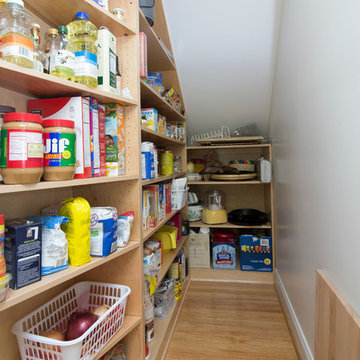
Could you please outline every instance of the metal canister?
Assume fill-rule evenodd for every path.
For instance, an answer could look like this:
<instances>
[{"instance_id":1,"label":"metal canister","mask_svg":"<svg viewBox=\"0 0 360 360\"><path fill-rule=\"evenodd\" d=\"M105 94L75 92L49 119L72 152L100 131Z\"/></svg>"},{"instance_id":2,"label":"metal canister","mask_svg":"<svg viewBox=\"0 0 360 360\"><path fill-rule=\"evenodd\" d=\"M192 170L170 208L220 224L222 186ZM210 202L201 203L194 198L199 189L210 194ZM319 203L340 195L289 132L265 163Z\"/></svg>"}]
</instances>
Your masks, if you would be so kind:
<instances>
[{"instance_id":1,"label":"metal canister","mask_svg":"<svg viewBox=\"0 0 360 360\"><path fill-rule=\"evenodd\" d=\"M161 165L161 175L172 175L173 173L173 153L169 151L164 151L166 152L161 153L160 161Z\"/></svg>"}]
</instances>

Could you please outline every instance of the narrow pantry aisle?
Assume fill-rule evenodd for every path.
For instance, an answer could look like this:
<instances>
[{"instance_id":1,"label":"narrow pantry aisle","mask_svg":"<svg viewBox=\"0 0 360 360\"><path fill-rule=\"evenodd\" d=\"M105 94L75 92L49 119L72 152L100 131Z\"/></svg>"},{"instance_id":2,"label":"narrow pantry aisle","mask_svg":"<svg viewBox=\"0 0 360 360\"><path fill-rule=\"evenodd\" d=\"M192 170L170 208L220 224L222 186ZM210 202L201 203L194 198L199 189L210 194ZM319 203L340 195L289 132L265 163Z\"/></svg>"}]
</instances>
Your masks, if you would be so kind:
<instances>
[{"instance_id":1,"label":"narrow pantry aisle","mask_svg":"<svg viewBox=\"0 0 360 360\"><path fill-rule=\"evenodd\" d=\"M176 360L180 359L193 360L223 359L240 360L294 360L298 359L284 316L273 285L205 282L192 282L170 345L166 360Z\"/></svg>"}]
</instances>

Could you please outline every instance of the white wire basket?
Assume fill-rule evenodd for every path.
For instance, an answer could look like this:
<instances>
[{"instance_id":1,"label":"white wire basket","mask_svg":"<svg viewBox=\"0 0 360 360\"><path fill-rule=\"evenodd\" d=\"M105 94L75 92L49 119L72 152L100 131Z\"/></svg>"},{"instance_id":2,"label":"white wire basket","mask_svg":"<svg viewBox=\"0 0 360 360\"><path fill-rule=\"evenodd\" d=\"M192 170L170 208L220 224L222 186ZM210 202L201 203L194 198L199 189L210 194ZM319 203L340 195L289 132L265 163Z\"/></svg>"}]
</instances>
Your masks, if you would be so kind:
<instances>
[{"instance_id":1,"label":"white wire basket","mask_svg":"<svg viewBox=\"0 0 360 360\"><path fill-rule=\"evenodd\" d=\"M81 282L74 285L53 299L18 321L12 326L12 331L17 337L22 360L92 360L98 353L123 325L127 298L131 291L129 287L115 284L96 282ZM109 310L103 315L80 337L71 341L60 341L39 335L45 331L55 330L65 333L69 317L76 311L90 311L103 304L110 306Z\"/></svg>"},{"instance_id":2,"label":"white wire basket","mask_svg":"<svg viewBox=\"0 0 360 360\"><path fill-rule=\"evenodd\" d=\"M173 211L176 210L181 210L186 204L186 202L188 194L188 188L189 190L188 186L186 189L176 190L171 189L171 207Z\"/></svg>"}]
</instances>

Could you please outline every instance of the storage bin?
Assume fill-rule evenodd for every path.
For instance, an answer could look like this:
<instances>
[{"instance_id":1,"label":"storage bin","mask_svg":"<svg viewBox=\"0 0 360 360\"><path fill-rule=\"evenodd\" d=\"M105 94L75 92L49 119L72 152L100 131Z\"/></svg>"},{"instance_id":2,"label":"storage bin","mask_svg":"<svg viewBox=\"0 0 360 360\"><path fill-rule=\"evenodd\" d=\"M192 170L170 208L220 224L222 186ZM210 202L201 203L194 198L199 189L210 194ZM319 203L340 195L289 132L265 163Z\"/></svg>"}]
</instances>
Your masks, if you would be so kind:
<instances>
[{"instance_id":1,"label":"storage bin","mask_svg":"<svg viewBox=\"0 0 360 360\"><path fill-rule=\"evenodd\" d=\"M122 326L124 319L127 298L131 291L129 287L115 284L96 282L81 282L74 285L56 297L13 324L12 331L17 337L22 360L36 360L40 359L57 360L92 360L97 354ZM110 306L109 310L103 315L80 337L71 341L58 341L38 334L51 330L57 330L64 333L71 314L77 311L90 311L103 304Z\"/></svg>"},{"instance_id":2,"label":"storage bin","mask_svg":"<svg viewBox=\"0 0 360 360\"><path fill-rule=\"evenodd\" d=\"M186 202L188 194L188 188L185 189L179 190L175 190L171 189L171 205L172 211L177 210L181 210L186 204Z\"/></svg>"},{"instance_id":3,"label":"storage bin","mask_svg":"<svg viewBox=\"0 0 360 360\"><path fill-rule=\"evenodd\" d=\"M177 228L172 226L165 225L161 227L159 231L154 234L151 238L156 239L158 239L162 241L164 251L168 251L172 249L175 249L177 245L177 238L178 230Z\"/></svg>"}]
</instances>

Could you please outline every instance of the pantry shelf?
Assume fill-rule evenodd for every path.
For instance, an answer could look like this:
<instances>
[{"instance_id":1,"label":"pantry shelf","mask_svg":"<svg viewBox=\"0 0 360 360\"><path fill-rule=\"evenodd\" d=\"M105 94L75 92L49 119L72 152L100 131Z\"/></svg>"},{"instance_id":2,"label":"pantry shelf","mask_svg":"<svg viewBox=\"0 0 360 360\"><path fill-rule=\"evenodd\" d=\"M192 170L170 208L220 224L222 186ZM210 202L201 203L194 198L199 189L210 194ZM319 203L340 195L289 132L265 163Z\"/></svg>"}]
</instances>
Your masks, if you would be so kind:
<instances>
[{"instance_id":1,"label":"pantry shelf","mask_svg":"<svg viewBox=\"0 0 360 360\"><path fill-rule=\"evenodd\" d=\"M180 210L174 210L176 211L172 211L169 215L167 215L165 219L164 218L161 222L160 221L156 227L149 228L148 230L144 231L143 241L147 240L149 238L156 232L160 229L160 227L166 224L177 212L182 211Z\"/></svg>"},{"instance_id":2,"label":"pantry shelf","mask_svg":"<svg viewBox=\"0 0 360 360\"><path fill-rule=\"evenodd\" d=\"M147 36L148 62L148 67L149 71L157 71L176 70L176 67L173 61L168 55L166 51L152 27L148 23L141 9L139 9L139 24L140 32L144 32Z\"/></svg>"},{"instance_id":3,"label":"pantry shelf","mask_svg":"<svg viewBox=\"0 0 360 360\"><path fill-rule=\"evenodd\" d=\"M158 178L146 180L142 180L142 185L144 186L157 183L163 182L169 180L171 180L175 178L184 177L186 176L186 172L180 172L182 173L178 173L171 175L163 176L159 176Z\"/></svg>"},{"instance_id":4,"label":"pantry shelf","mask_svg":"<svg viewBox=\"0 0 360 360\"><path fill-rule=\"evenodd\" d=\"M73 21L75 15L74 8L76 12L81 11L86 12L89 16L90 21L99 28L104 25L116 36L136 35L136 29L125 22L120 20L109 11L104 9L98 5L92 0L61 0L60 2L43 0L26 0L26 8L32 11L41 17L45 17L50 25L57 28L61 24L67 24Z\"/></svg>"},{"instance_id":5,"label":"pantry shelf","mask_svg":"<svg viewBox=\"0 0 360 360\"><path fill-rule=\"evenodd\" d=\"M167 318L163 319L155 318L154 323L154 339L150 342L149 347L151 355L151 360L158 360L163 359L166 352L170 343L171 338L181 310L189 288L190 279L186 279L182 290L183 294L181 299L176 302L169 314Z\"/></svg>"},{"instance_id":6,"label":"pantry shelf","mask_svg":"<svg viewBox=\"0 0 360 360\"><path fill-rule=\"evenodd\" d=\"M44 181L34 184L14 185L10 185L0 184L0 194L6 194L24 192L40 190L74 187L75 186L92 185L110 183L130 181L138 180L140 176L134 175L121 175L123 176L111 177L100 177L94 178L80 179L61 181Z\"/></svg>"},{"instance_id":7,"label":"pantry shelf","mask_svg":"<svg viewBox=\"0 0 360 360\"><path fill-rule=\"evenodd\" d=\"M147 141L160 142L171 145L176 145L185 146L186 144L185 142L173 139L165 135L163 135L155 131L148 129L144 127L141 127L142 139L143 141Z\"/></svg>"},{"instance_id":8,"label":"pantry shelf","mask_svg":"<svg viewBox=\"0 0 360 360\"><path fill-rule=\"evenodd\" d=\"M207 224L201 221L193 221L195 222L190 222L190 227L193 228L200 228L204 227L213 228L223 228L242 229L270 229L272 228L270 223L263 225L246 226L244 225L237 225L229 223L221 224L215 224L213 225Z\"/></svg>"},{"instance_id":9,"label":"pantry shelf","mask_svg":"<svg viewBox=\"0 0 360 360\"><path fill-rule=\"evenodd\" d=\"M232 144L226 145L203 146L191 146L187 147L187 150L200 150L219 149L249 149L266 148L270 148L272 144L266 143L262 144L246 144L236 145Z\"/></svg>"},{"instance_id":10,"label":"pantry shelf","mask_svg":"<svg viewBox=\"0 0 360 360\"><path fill-rule=\"evenodd\" d=\"M177 244L177 245L176 249L171 250L167 252L164 252L164 260L159 273L158 277L158 281L156 285L156 289L157 289L168 271L173 261L179 252L186 242L188 238L188 236L183 236Z\"/></svg>"},{"instance_id":11,"label":"pantry shelf","mask_svg":"<svg viewBox=\"0 0 360 360\"><path fill-rule=\"evenodd\" d=\"M188 181L188 185L253 185L266 184L270 184L268 183L264 183L258 180L243 180L241 181Z\"/></svg>"},{"instance_id":12,"label":"pantry shelf","mask_svg":"<svg viewBox=\"0 0 360 360\"><path fill-rule=\"evenodd\" d=\"M25 69L15 64L2 61L0 63L0 71L1 87L27 95L42 98L69 96L90 96L95 97L100 103L116 103L124 105L137 105L137 100L129 99L121 96L97 89L93 89L84 85L69 81L49 74L41 73L31 69Z\"/></svg>"},{"instance_id":13,"label":"pantry shelf","mask_svg":"<svg viewBox=\"0 0 360 360\"><path fill-rule=\"evenodd\" d=\"M150 85L143 80L140 81L141 89L141 104L142 108L148 108L153 107L157 109L160 114L166 116L167 120L180 121L185 121L185 117L172 106Z\"/></svg>"},{"instance_id":14,"label":"pantry shelf","mask_svg":"<svg viewBox=\"0 0 360 360\"><path fill-rule=\"evenodd\" d=\"M127 335L135 328L139 325L140 325L142 321L141 317L128 315L125 315L124 322L122 327L112 338L105 346L97 355L94 359L95 360L99 360L103 356L110 350L120 341Z\"/></svg>"},{"instance_id":15,"label":"pantry shelf","mask_svg":"<svg viewBox=\"0 0 360 360\"><path fill-rule=\"evenodd\" d=\"M191 267L191 281L226 281L248 283L273 284L273 272L256 272L236 270L229 270L205 269L195 268Z\"/></svg>"},{"instance_id":16,"label":"pantry shelf","mask_svg":"<svg viewBox=\"0 0 360 360\"><path fill-rule=\"evenodd\" d=\"M87 272L123 255L139 247L139 242L130 241L126 247L122 248L118 248L115 252L104 258L94 258L88 263L78 267L72 266L65 270L49 275L43 277L41 281L32 284L17 290L10 290L5 302L0 303L0 312L24 301L29 301L30 298L40 294L42 292L50 289L62 283Z\"/></svg>"}]
</instances>

